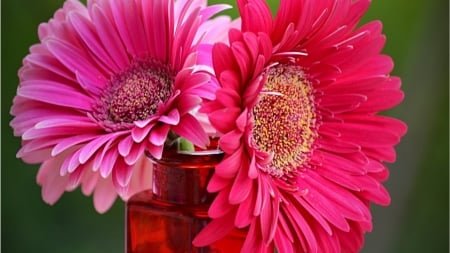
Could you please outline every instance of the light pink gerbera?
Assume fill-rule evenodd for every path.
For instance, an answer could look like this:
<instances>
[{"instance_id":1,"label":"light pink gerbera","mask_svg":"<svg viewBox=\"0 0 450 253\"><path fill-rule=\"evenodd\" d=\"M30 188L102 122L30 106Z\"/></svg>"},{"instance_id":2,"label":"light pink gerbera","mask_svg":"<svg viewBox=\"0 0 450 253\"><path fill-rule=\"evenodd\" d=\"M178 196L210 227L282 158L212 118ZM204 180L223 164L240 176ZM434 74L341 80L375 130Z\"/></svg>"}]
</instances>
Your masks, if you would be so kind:
<instances>
[{"instance_id":1,"label":"light pink gerbera","mask_svg":"<svg viewBox=\"0 0 450 253\"><path fill-rule=\"evenodd\" d=\"M234 228L248 228L248 233L242 252L273 252L274 248L281 252L358 252L363 244L363 234L372 229L370 202L387 206L390 202L389 194L380 183L388 177L388 171L383 162L394 162L396 156L394 148L406 131L404 122L376 113L393 107L402 101L401 79L388 75L394 66L390 57L380 54L386 39L381 33L381 22L375 21L357 28L357 24L369 5L370 0L321 0L315 1L283 0L274 19L264 0L237 0L242 19L242 30L230 30L229 45L218 43L213 48L214 69L221 86L214 101L206 104L202 110L208 113L212 124L222 135L219 144L225 153L224 160L218 165L208 190L219 193L208 211L213 220L193 241L196 246L206 245L220 238Z\"/></svg>"},{"instance_id":2,"label":"light pink gerbera","mask_svg":"<svg viewBox=\"0 0 450 253\"><path fill-rule=\"evenodd\" d=\"M42 187L42 194L45 201L53 205L66 190L71 191L81 184L83 193L87 195L94 194L94 205L99 212L105 212L112 204L118 194L125 200L134 193L151 187L151 163L145 158L144 150L148 150L154 157L160 157L169 131L181 136L201 147L209 141L198 120L190 112L204 99L212 99L217 85L212 74L211 51L213 42L226 37L226 27L231 24L228 17L209 18L229 6L224 5L206 6L206 0L181 0L177 1L155 0L89 0L86 7L78 1L68 0L50 21L39 26L40 43L32 46L19 72L20 82L11 111L14 118L11 122L15 135L22 137L23 145L17 155L28 163L42 163L36 180Z\"/></svg>"}]
</instances>

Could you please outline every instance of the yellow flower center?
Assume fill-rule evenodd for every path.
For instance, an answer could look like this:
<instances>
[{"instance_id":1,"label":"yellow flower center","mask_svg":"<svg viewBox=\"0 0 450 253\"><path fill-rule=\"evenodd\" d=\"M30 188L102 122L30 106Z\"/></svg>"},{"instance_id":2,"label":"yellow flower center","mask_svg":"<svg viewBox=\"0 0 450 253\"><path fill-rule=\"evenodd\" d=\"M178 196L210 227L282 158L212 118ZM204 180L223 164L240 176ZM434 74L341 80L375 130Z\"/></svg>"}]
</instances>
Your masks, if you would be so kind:
<instances>
[{"instance_id":1,"label":"yellow flower center","mask_svg":"<svg viewBox=\"0 0 450 253\"><path fill-rule=\"evenodd\" d=\"M113 76L104 91L102 96L94 108L94 117L109 129L126 128L135 121L144 120L154 115L160 104L165 102L169 99L173 92L174 75L168 66L158 61L152 59L145 61L136 61L131 64L129 68L122 72Z\"/></svg>"},{"instance_id":2,"label":"yellow flower center","mask_svg":"<svg viewBox=\"0 0 450 253\"><path fill-rule=\"evenodd\" d=\"M273 155L273 159L271 163L263 169L271 175L279 177L294 171L300 166L306 162L310 153L314 141L317 136L316 125L316 117L314 104L313 89L311 85L305 77L301 67L289 64L280 64L269 69L268 75L264 87L259 96L258 102L253 109L253 118L254 126L252 132L253 140L259 150Z\"/></svg>"}]
</instances>

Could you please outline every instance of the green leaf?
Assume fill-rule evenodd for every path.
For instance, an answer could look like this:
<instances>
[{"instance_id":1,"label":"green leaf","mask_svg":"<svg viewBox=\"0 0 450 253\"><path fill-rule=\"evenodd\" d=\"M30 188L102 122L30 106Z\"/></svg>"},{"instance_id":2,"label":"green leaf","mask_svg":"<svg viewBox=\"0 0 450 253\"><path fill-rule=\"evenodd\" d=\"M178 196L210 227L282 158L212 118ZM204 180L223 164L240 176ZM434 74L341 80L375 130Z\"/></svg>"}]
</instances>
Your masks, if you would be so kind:
<instances>
[{"instance_id":1,"label":"green leaf","mask_svg":"<svg viewBox=\"0 0 450 253\"><path fill-rule=\"evenodd\" d=\"M195 149L194 145L189 141L185 139L180 137L178 140L178 151L194 151Z\"/></svg>"}]
</instances>

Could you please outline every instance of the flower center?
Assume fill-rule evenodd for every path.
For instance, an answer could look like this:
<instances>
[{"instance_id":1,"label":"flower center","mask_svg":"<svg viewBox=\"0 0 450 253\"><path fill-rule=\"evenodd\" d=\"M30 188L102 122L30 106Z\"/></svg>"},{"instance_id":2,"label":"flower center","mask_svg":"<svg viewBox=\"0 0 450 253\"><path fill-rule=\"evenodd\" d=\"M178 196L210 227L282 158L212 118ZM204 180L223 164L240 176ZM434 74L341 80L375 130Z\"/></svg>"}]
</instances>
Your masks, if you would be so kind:
<instances>
[{"instance_id":1,"label":"flower center","mask_svg":"<svg viewBox=\"0 0 450 253\"><path fill-rule=\"evenodd\" d=\"M300 166L305 163L309 156L314 141L317 135L316 126L316 117L314 103L314 98L312 94L313 89L311 85L305 77L303 70L299 66L284 64L280 64L269 69L267 79L263 89L260 94L258 102L253 109L253 118L254 126L252 132L253 141L259 150L273 155L272 162L266 166L263 170L274 176L280 177L294 171Z\"/></svg>"},{"instance_id":2,"label":"flower center","mask_svg":"<svg viewBox=\"0 0 450 253\"><path fill-rule=\"evenodd\" d=\"M173 92L174 75L168 66L156 60L151 59L146 61L136 61L132 63L128 69L112 77L106 89L94 109L94 117L99 120L108 128L127 128L135 121L144 120L150 117L156 113L159 104L165 102L169 99Z\"/></svg>"}]
</instances>

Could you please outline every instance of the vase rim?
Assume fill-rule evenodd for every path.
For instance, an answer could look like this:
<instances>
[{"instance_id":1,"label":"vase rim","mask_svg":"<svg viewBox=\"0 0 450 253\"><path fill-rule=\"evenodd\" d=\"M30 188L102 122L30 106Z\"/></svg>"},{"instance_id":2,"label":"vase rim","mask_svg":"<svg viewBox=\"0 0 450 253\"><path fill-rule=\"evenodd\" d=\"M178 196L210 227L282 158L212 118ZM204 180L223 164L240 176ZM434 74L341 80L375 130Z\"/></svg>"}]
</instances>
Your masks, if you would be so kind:
<instances>
[{"instance_id":1,"label":"vase rim","mask_svg":"<svg viewBox=\"0 0 450 253\"><path fill-rule=\"evenodd\" d=\"M219 149L215 149L213 150L201 150L187 151L179 150L176 152L177 154L188 155L198 156L203 155L208 155L223 154L223 151Z\"/></svg>"}]
</instances>

